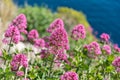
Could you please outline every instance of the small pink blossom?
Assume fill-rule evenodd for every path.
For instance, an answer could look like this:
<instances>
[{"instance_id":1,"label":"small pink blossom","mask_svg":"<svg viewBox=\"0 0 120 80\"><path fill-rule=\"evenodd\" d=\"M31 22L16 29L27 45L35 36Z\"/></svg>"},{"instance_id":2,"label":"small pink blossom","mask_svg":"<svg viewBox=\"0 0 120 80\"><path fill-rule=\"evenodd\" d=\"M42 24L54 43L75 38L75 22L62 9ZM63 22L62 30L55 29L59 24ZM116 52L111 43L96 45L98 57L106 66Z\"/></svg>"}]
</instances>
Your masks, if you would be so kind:
<instances>
[{"instance_id":1,"label":"small pink blossom","mask_svg":"<svg viewBox=\"0 0 120 80\"><path fill-rule=\"evenodd\" d=\"M42 50L40 53L40 55L41 59L42 59L46 58L49 54L48 50Z\"/></svg>"},{"instance_id":2,"label":"small pink blossom","mask_svg":"<svg viewBox=\"0 0 120 80\"><path fill-rule=\"evenodd\" d=\"M18 35L20 35L20 33L17 27L11 26L6 30L5 35L5 37L12 37Z\"/></svg>"},{"instance_id":3,"label":"small pink blossom","mask_svg":"<svg viewBox=\"0 0 120 80\"><path fill-rule=\"evenodd\" d=\"M118 67L120 67L120 57L116 57L113 62L112 61L113 66Z\"/></svg>"},{"instance_id":4,"label":"small pink blossom","mask_svg":"<svg viewBox=\"0 0 120 80\"><path fill-rule=\"evenodd\" d=\"M12 41L16 44L20 42L21 40L21 36L19 35L15 36L13 36L12 39Z\"/></svg>"},{"instance_id":5,"label":"small pink blossom","mask_svg":"<svg viewBox=\"0 0 120 80\"><path fill-rule=\"evenodd\" d=\"M25 54L16 54L13 58L11 62L11 63L12 70L16 70L20 67L18 66L22 66L26 68L28 66L28 62L27 57Z\"/></svg>"},{"instance_id":6,"label":"small pink blossom","mask_svg":"<svg viewBox=\"0 0 120 80\"><path fill-rule=\"evenodd\" d=\"M7 38L5 38L1 41L5 44L9 44L9 41L11 41Z\"/></svg>"},{"instance_id":7,"label":"small pink blossom","mask_svg":"<svg viewBox=\"0 0 120 80\"><path fill-rule=\"evenodd\" d=\"M24 72L22 71L18 71L17 70L16 75L20 77L23 76L24 76Z\"/></svg>"},{"instance_id":8,"label":"small pink blossom","mask_svg":"<svg viewBox=\"0 0 120 80\"><path fill-rule=\"evenodd\" d=\"M19 31L25 34L28 34L27 30L23 29L24 30L21 30Z\"/></svg>"},{"instance_id":9,"label":"small pink blossom","mask_svg":"<svg viewBox=\"0 0 120 80\"><path fill-rule=\"evenodd\" d=\"M39 38L40 39L35 39L34 42L34 46L37 47L41 47L41 48L45 47L45 41L44 40Z\"/></svg>"},{"instance_id":10,"label":"small pink blossom","mask_svg":"<svg viewBox=\"0 0 120 80\"><path fill-rule=\"evenodd\" d=\"M28 39L31 40L37 39L39 36L38 31L34 29L32 29L28 34Z\"/></svg>"},{"instance_id":11,"label":"small pink blossom","mask_svg":"<svg viewBox=\"0 0 120 80\"><path fill-rule=\"evenodd\" d=\"M60 28L64 28L64 24L62 20L63 19L58 19L60 18L57 19L52 22L47 30L47 32L52 33L55 29Z\"/></svg>"},{"instance_id":12,"label":"small pink blossom","mask_svg":"<svg viewBox=\"0 0 120 80\"><path fill-rule=\"evenodd\" d=\"M79 80L78 75L77 73L73 72L69 71L71 72L67 72L63 74L60 78L60 80Z\"/></svg>"},{"instance_id":13,"label":"small pink blossom","mask_svg":"<svg viewBox=\"0 0 120 80\"><path fill-rule=\"evenodd\" d=\"M116 57L113 61L112 64L116 69L117 72L120 72L120 57Z\"/></svg>"},{"instance_id":14,"label":"small pink blossom","mask_svg":"<svg viewBox=\"0 0 120 80\"><path fill-rule=\"evenodd\" d=\"M100 46L97 42L93 42L91 43L87 45L86 44L84 48L86 48L89 54L93 54L97 55L101 54L101 51Z\"/></svg>"},{"instance_id":15,"label":"small pink blossom","mask_svg":"<svg viewBox=\"0 0 120 80\"><path fill-rule=\"evenodd\" d=\"M116 43L114 46L114 50L118 52L120 52L120 49Z\"/></svg>"},{"instance_id":16,"label":"small pink blossom","mask_svg":"<svg viewBox=\"0 0 120 80\"><path fill-rule=\"evenodd\" d=\"M83 39L86 37L86 32L84 26L82 24L78 24L80 25L75 26L72 31L72 36L71 37L76 40Z\"/></svg>"},{"instance_id":17,"label":"small pink blossom","mask_svg":"<svg viewBox=\"0 0 120 80\"><path fill-rule=\"evenodd\" d=\"M104 33L100 35L101 40L106 41L104 42L108 42L110 38L109 34L105 33Z\"/></svg>"},{"instance_id":18,"label":"small pink blossom","mask_svg":"<svg viewBox=\"0 0 120 80\"><path fill-rule=\"evenodd\" d=\"M60 61L56 59L54 62L54 67L56 68L57 66L57 68L61 66L61 62Z\"/></svg>"},{"instance_id":19,"label":"small pink blossom","mask_svg":"<svg viewBox=\"0 0 120 80\"><path fill-rule=\"evenodd\" d=\"M102 49L109 55L111 54L111 47L108 45L104 45Z\"/></svg>"},{"instance_id":20,"label":"small pink blossom","mask_svg":"<svg viewBox=\"0 0 120 80\"><path fill-rule=\"evenodd\" d=\"M57 60L62 60L67 62L67 54L63 52L65 51L62 50L58 50L56 57Z\"/></svg>"},{"instance_id":21,"label":"small pink blossom","mask_svg":"<svg viewBox=\"0 0 120 80\"><path fill-rule=\"evenodd\" d=\"M120 73L120 67L118 67L117 66L116 71Z\"/></svg>"},{"instance_id":22,"label":"small pink blossom","mask_svg":"<svg viewBox=\"0 0 120 80\"><path fill-rule=\"evenodd\" d=\"M57 57L58 57L59 60L63 60L66 61L67 59L67 55L64 53L59 53Z\"/></svg>"}]
</instances>

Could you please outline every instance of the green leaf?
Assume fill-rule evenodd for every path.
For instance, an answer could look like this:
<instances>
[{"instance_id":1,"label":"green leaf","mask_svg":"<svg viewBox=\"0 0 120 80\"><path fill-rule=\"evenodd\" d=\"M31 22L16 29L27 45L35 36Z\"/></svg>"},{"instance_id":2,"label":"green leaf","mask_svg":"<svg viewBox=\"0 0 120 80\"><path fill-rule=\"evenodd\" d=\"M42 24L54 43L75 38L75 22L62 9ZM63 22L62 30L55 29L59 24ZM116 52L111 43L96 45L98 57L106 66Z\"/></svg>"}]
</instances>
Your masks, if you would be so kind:
<instances>
[{"instance_id":1,"label":"green leaf","mask_svg":"<svg viewBox=\"0 0 120 80\"><path fill-rule=\"evenodd\" d=\"M5 77L9 78L16 75L14 74L16 73L14 73L10 71L11 72L6 72L5 75Z\"/></svg>"},{"instance_id":2,"label":"green leaf","mask_svg":"<svg viewBox=\"0 0 120 80\"><path fill-rule=\"evenodd\" d=\"M31 73L33 72L29 73L30 80L31 79L35 79L37 77L37 73Z\"/></svg>"},{"instance_id":3,"label":"green leaf","mask_svg":"<svg viewBox=\"0 0 120 80\"><path fill-rule=\"evenodd\" d=\"M71 66L67 64L65 64L65 66L66 70L70 70L71 68Z\"/></svg>"},{"instance_id":4,"label":"green leaf","mask_svg":"<svg viewBox=\"0 0 120 80\"><path fill-rule=\"evenodd\" d=\"M110 72L114 70L114 67L111 65L112 66L108 66L106 70L106 72Z\"/></svg>"},{"instance_id":5,"label":"green leaf","mask_svg":"<svg viewBox=\"0 0 120 80\"><path fill-rule=\"evenodd\" d=\"M10 47L13 47L13 44L9 44Z\"/></svg>"},{"instance_id":6,"label":"green leaf","mask_svg":"<svg viewBox=\"0 0 120 80\"><path fill-rule=\"evenodd\" d=\"M0 73L3 73L3 69L1 67L0 69Z\"/></svg>"},{"instance_id":7,"label":"green leaf","mask_svg":"<svg viewBox=\"0 0 120 80\"><path fill-rule=\"evenodd\" d=\"M111 56L108 56L107 60L110 62L112 62L114 59L114 55L109 55Z\"/></svg>"}]
</instances>

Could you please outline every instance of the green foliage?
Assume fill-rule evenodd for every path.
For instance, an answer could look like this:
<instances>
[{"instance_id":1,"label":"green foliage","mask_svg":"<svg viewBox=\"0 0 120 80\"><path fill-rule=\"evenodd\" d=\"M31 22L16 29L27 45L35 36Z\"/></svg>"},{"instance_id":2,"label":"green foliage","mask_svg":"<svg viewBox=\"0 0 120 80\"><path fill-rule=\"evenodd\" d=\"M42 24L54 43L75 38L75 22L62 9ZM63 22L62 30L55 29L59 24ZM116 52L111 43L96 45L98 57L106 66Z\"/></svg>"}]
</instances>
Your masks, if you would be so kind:
<instances>
[{"instance_id":1,"label":"green foliage","mask_svg":"<svg viewBox=\"0 0 120 80\"><path fill-rule=\"evenodd\" d=\"M24 8L20 8L19 11L19 13L24 13L26 15L28 24L28 31L32 29L37 29L41 36L44 36L46 31L46 29L55 18L54 15L50 10L50 9L43 7L33 6L35 7L29 6L25 6Z\"/></svg>"}]
</instances>

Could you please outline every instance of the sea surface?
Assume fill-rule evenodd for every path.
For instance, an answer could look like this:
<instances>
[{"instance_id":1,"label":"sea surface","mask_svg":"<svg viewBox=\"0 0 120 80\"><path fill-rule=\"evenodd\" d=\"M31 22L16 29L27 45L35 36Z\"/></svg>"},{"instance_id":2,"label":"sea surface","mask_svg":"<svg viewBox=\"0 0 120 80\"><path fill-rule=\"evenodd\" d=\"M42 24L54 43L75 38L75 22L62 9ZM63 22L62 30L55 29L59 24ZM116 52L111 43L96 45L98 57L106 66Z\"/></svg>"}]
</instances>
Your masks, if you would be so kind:
<instances>
[{"instance_id":1,"label":"sea surface","mask_svg":"<svg viewBox=\"0 0 120 80\"><path fill-rule=\"evenodd\" d=\"M26 3L30 5L34 5L35 4L40 6L43 5L47 5L48 7L49 8L53 10L51 11L56 11L57 7L63 6L72 8L76 10L81 11L87 16L87 19L90 24L94 30L94 31L98 33L96 36L99 38L99 35L104 32L110 34L111 38L111 41L114 43L118 43L120 46L120 0L14 0L15 3L19 6L24 6L24 3Z\"/></svg>"}]
</instances>

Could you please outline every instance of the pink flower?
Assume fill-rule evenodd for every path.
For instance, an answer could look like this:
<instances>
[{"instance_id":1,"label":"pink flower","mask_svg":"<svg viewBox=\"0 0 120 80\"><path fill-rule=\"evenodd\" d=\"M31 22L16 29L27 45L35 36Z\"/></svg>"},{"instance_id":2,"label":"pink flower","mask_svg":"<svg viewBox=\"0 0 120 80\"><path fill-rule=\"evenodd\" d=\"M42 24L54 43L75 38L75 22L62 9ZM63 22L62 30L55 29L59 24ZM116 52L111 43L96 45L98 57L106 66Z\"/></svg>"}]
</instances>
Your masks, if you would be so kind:
<instances>
[{"instance_id":1,"label":"pink flower","mask_svg":"<svg viewBox=\"0 0 120 80\"><path fill-rule=\"evenodd\" d=\"M58 51L57 54L56 59L58 60L62 60L67 61L67 54L63 52L65 51L62 50L56 50Z\"/></svg>"},{"instance_id":2,"label":"pink flower","mask_svg":"<svg viewBox=\"0 0 120 80\"><path fill-rule=\"evenodd\" d=\"M21 32L27 34L27 31L25 29L28 27L26 26L27 24L26 18L24 14L21 14L17 16L12 22L9 26L5 33L5 38L10 38L11 38L13 43L17 44L21 39L20 35L21 36L20 32L21 34ZM5 41L8 39L4 39L3 42L6 43L11 41ZM10 40L11 39L9 39L9 40Z\"/></svg>"},{"instance_id":3,"label":"pink flower","mask_svg":"<svg viewBox=\"0 0 120 80\"><path fill-rule=\"evenodd\" d=\"M120 52L120 49L116 43L114 46L114 50L118 52Z\"/></svg>"},{"instance_id":4,"label":"pink flower","mask_svg":"<svg viewBox=\"0 0 120 80\"><path fill-rule=\"evenodd\" d=\"M49 54L48 50L42 50L40 53L40 55L41 59L42 59L46 58Z\"/></svg>"},{"instance_id":5,"label":"pink flower","mask_svg":"<svg viewBox=\"0 0 120 80\"><path fill-rule=\"evenodd\" d=\"M28 34L28 39L31 40L37 39L39 36L38 32L36 31L38 30L32 29Z\"/></svg>"},{"instance_id":6,"label":"pink flower","mask_svg":"<svg viewBox=\"0 0 120 80\"><path fill-rule=\"evenodd\" d=\"M24 72L22 71L18 71L17 70L16 75L20 77L23 76L24 76Z\"/></svg>"},{"instance_id":7,"label":"pink flower","mask_svg":"<svg viewBox=\"0 0 120 80\"><path fill-rule=\"evenodd\" d=\"M100 35L101 40L106 41L104 42L108 42L110 38L109 34L105 33L104 33Z\"/></svg>"},{"instance_id":8,"label":"pink flower","mask_svg":"<svg viewBox=\"0 0 120 80\"><path fill-rule=\"evenodd\" d=\"M28 34L27 30L23 29L25 30L18 30L21 32L25 34Z\"/></svg>"},{"instance_id":9,"label":"pink flower","mask_svg":"<svg viewBox=\"0 0 120 80\"><path fill-rule=\"evenodd\" d=\"M60 61L56 59L55 61L54 59L54 67L57 68L61 66L61 62Z\"/></svg>"},{"instance_id":10,"label":"pink flower","mask_svg":"<svg viewBox=\"0 0 120 80\"><path fill-rule=\"evenodd\" d=\"M116 70L118 72L120 72L120 67L117 67Z\"/></svg>"},{"instance_id":11,"label":"pink flower","mask_svg":"<svg viewBox=\"0 0 120 80\"><path fill-rule=\"evenodd\" d=\"M12 37L18 35L20 35L20 33L17 27L11 26L6 30L5 35L5 37Z\"/></svg>"},{"instance_id":12,"label":"pink flower","mask_svg":"<svg viewBox=\"0 0 120 80\"><path fill-rule=\"evenodd\" d=\"M49 38L49 45L55 47L59 49L63 49L68 50L69 48L69 44L67 32L66 33L65 29L61 28L57 28L59 29L54 30L54 33L53 31Z\"/></svg>"},{"instance_id":13,"label":"pink flower","mask_svg":"<svg viewBox=\"0 0 120 80\"><path fill-rule=\"evenodd\" d=\"M86 37L86 32L84 26L81 24L78 25L73 28L71 37L76 40L83 39Z\"/></svg>"},{"instance_id":14,"label":"pink flower","mask_svg":"<svg viewBox=\"0 0 120 80\"><path fill-rule=\"evenodd\" d=\"M60 28L64 28L64 24L62 20L63 19L58 19L60 18L57 19L51 23L48 29L47 28L47 32L52 33L55 29Z\"/></svg>"},{"instance_id":15,"label":"pink flower","mask_svg":"<svg viewBox=\"0 0 120 80\"><path fill-rule=\"evenodd\" d=\"M41 48L45 47L45 41L42 39L35 39L34 42L34 46L37 47L41 47Z\"/></svg>"},{"instance_id":16,"label":"pink flower","mask_svg":"<svg viewBox=\"0 0 120 80\"><path fill-rule=\"evenodd\" d=\"M61 76L60 79L61 80L79 80L78 75L77 73L73 72L67 72Z\"/></svg>"},{"instance_id":17,"label":"pink flower","mask_svg":"<svg viewBox=\"0 0 120 80\"><path fill-rule=\"evenodd\" d=\"M9 44L9 41L11 41L7 38L5 38L1 41L5 44Z\"/></svg>"},{"instance_id":18,"label":"pink flower","mask_svg":"<svg viewBox=\"0 0 120 80\"><path fill-rule=\"evenodd\" d=\"M104 45L102 49L109 55L111 54L111 47L108 45Z\"/></svg>"},{"instance_id":19,"label":"pink flower","mask_svg":"<svg viewBox=\"0 0 120 80\"><path fill-rule=\"evenodd\" d=\"M120 57L116 57L113 62L112 61L113 66L118 67L120 67Z\"/></svg>"},{"instance_id":20,"label":"pink flower","mask_svg":"<svg viewBox=\"0 0 120 80\"><path fill-rule=\"evenodd\" d=\"M113 61L112 64L116 69L117 72L120 72L120 57L116 57Z\"/></svg>"},{"instance_id":21,"label":"pink flower","mask_svg":"<svg viewBox=\"0 0 120 80\"><path fill-rule=\"evenodd\" d=\"M16 70L20 67L18 66L22 66L26 68L28 66L28 62L27 57L25 54L16 54L13 58L11 62L11 63L12 70Z\"/></svg>"},{"instance_id":22,"label":"pink flower","mask_svg":"<svg viewBox=\"0 0 120 80\"><path fill-rule=\"evenodd\" d=\"M12 41L16 44L20 42L21 38L21 36L19 35L15 36L13 36Z\"/></svg>"},{"instance_id":23,"label":"pink flower","mask_svg":"<svg viewBox=\"0 0 120 80\"><path fill-rule=\"evenodd\" d=\"M3 40L4 43L7 44L11 41L10 40L14 43L17 44L19 41L20 43L21 37L19 36L21 36L19 31L17 27L11 26L6 30L5 34L5 38ZM12 39L13 40L11 40L11 39Z\"/></svg>"},{"instance_id":24,"label":"pink flower","mask_svg":"<svg viewBox=\"0 0 120 80\"><path fill-rule=\"evenodd\" d=\"M16 27L20 30L25 30L27 27L27 23L26 16L23 14L18 15L12 22L11 25L12 25Z\"/></svg>"},{"instance_id":25,"label":"pink flower","mask_svg":"<svg viewBox=\"0 0 120 80\"><path fill-rule=\"evenodd\" d=\"M92 53L96 55L97 55L101 54L101 50L99 44L97 42L94 42L90 43L90 44L85 46L85 47L90 55L91 53L92 55Z\"/></svg>"}]
</instances>

